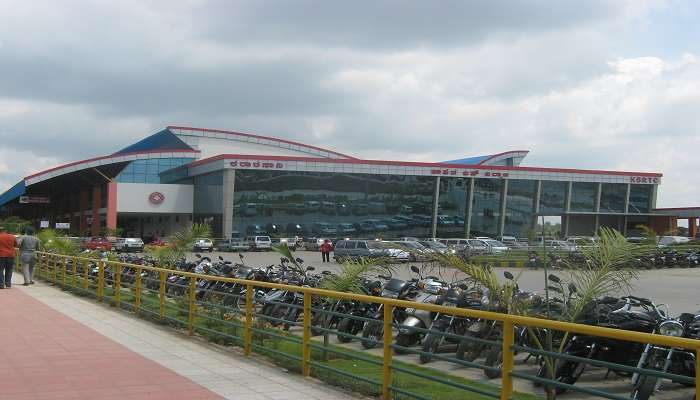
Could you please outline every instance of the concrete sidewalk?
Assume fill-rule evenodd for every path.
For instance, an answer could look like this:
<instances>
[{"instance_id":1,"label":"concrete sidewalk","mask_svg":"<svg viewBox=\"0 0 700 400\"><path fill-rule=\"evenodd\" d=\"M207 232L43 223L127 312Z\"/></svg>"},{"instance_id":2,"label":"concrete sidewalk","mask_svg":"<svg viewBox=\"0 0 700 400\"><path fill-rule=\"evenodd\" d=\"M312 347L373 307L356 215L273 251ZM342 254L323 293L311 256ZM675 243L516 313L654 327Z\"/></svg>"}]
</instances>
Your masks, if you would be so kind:
<instances>
[{"instance_id":1,"label":"concrete sidewalk","mask_svg":"<svg viewBox=\"0 0 700 400\"><path fill-rule=\"evenodd\" d=\"M351 394L347 394L316 381L293 374L289 374L258 357L247 358L235 350L227 351L200 340L114 310L90 300L80 298L39 282L35 286L23 287L15 275L12 290L0 290L0 343L13 343L0 350L0 373L4 386L8 376L15 376L10 381L21 382L34 390L46 388L42 381L60 385L65 372L81 366L69 354L79 354L82 360L100 360L100 366L92 365L76 377L84 376L75 383L97 388L108 386L119 390L124 382L124 373L135 378L142 376L147 385L168 390L168 385L162 383L165 376L165 382L177 381L178 392L168 391L168 398L206 399L223 398L240 400L265 399L284 400L319 399L357 399ZM24 380L43 359L30 351L33 347L52 352L57 348L54 373L42 372L43 379ZM5 391L0 388L0 399L36 398L145 399L160 398L156 391L144 397L118 392L102 398L95 391L91 397L53 397L49 396L3 397ZM122 354L132 354L127 364ZM180 397L184 390L190 390L186 397ZM140 382L142 389L146 388L144 382ZM112 352L121 356L115 358Z\"/></svg>"}]
</instances>

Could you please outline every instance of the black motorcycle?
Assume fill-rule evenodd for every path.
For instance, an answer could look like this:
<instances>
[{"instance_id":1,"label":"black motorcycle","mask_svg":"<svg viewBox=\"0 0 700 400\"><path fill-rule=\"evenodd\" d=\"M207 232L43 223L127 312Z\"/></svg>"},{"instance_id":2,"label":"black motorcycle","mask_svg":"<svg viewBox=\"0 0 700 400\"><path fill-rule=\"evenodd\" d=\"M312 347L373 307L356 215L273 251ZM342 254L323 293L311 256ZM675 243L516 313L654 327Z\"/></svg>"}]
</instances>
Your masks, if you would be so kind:
<instances>
[{"instance_id":1,"label":"black motorcycle","mask_svg":"<svg viewBox=\"0 0 700 400\"><path fill-rule=\"evenodd\" d=\"M679 348L672 348L647 344L637 364L637 368L649 369L694 378L696 374L695 370L696 356L695 352ZM660 323L656 332L663 335L699 339L700 316L697 320L693 314L683 313L676 319L668 319ZM648 400L658 388L660 384L660 378L656 376L639 374L635 373L632 378L633 390L631 394L631 399L642 400ZM694 386L686 382L679 382L685 385Z\"/></svg>"}]
</instances>

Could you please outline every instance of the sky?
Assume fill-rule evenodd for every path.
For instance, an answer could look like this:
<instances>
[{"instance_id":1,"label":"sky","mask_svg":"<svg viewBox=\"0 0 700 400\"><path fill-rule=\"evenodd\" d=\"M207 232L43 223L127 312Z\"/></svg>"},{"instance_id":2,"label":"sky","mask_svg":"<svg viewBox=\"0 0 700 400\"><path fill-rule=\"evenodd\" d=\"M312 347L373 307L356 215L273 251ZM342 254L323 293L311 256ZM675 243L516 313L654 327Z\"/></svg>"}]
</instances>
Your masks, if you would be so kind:
<instances>
[{"instance_id":1,"label":"sky","mask_svg":"<svg viewBox=\"0 0 700 400\"><path fill-rule=\"evenodd\" d=\"M532 166L638 171L664 173L657 206L700 206L700 187L696 180L700 159L700 1L633 0L587 1L452 0L430 1L227 0L133 1L0 1L0 193L27 175L63 163L111 153L171 124L224 129L268 135L334 149L360 158L420 161L439 161L519 149L531 150L523 165Z\"/></svg>"}]
</instances>

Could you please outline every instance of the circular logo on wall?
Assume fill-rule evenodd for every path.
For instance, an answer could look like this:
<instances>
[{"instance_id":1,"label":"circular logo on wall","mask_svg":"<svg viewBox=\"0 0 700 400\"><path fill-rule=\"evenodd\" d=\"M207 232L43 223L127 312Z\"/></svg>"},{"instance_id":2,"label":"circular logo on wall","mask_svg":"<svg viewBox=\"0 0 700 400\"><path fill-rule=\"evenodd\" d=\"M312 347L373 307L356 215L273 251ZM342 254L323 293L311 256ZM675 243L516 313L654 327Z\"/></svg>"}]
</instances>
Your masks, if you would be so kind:
<instances>
[{"instance_id":1,"label":"circular logo on wall","mask_svg":"<svg viewBox=\"0 0 700 400\"><path fill-rule=\"evenodd\" d=\"M165 195L159 192L154 192L150 194L148 198L149 202L155 205L159 205L163 203L165 199Z\"/></svg>"}]
</instances>

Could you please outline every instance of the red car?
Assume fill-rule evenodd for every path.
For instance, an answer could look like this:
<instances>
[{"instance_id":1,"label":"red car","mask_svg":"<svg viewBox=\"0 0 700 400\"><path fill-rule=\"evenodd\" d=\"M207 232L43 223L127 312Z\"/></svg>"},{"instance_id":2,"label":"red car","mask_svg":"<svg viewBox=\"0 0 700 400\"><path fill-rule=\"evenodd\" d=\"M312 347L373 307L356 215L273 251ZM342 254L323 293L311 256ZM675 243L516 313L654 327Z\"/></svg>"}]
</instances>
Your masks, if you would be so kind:
<instances>
[{"instance_id":1,"label":"red car","mask_svg":"<svg viewBox=\"0 0 700 400\"><path fill-rule=\"evenodd\" d=\"M85 241L84 247L89 250L103 250L112 251L112 243L108 241L105 237L91 237L86 243Z\"/></svg>"}]
</instances>

